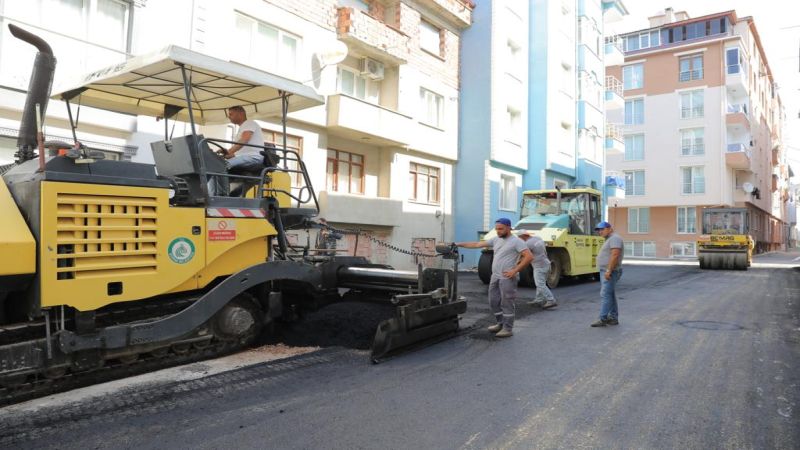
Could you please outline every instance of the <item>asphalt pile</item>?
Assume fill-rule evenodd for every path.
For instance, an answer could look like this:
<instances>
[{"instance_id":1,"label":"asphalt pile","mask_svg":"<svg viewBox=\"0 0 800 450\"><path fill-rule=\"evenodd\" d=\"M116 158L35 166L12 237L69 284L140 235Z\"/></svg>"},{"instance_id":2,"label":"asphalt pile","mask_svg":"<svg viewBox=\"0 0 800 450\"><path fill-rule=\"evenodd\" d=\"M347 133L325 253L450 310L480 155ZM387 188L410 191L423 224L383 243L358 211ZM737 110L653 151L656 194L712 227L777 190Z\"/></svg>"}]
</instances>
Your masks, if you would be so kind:
<instances>
[{"instance_id":1,"label":"asphalt pile","mask_svg":"<svg viewBox=\"0 0 800 450\"><path fill-rule=\"evenodd\" d=\"M288 346L311 347L342 347L356 349L370 349L378 325L381 321L394 317L395 305L362 301L343 301L328 305L316 311L307 312L297 321L290 323L283 323L277 324L274 335L270 337L271 341L283 343Z\"/></svg>"}]
</instances>

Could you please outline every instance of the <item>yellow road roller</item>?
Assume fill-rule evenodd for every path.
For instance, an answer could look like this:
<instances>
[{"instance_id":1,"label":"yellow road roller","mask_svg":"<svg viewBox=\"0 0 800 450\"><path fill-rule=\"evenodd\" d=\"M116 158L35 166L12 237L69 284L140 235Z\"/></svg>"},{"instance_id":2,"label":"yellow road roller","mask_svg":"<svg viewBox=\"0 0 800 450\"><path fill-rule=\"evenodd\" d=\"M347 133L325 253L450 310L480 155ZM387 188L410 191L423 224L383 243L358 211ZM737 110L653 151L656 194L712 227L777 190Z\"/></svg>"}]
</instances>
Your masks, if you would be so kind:
<instances>
[{"instance_id":1,"label":"yellow road roller","mask_svg":"<svg viewBox=\"0 0 800 450\"><path fill-rule=\"evenodd\" d=\"M703 210L703 233L697 241L697 249L700 269L746 270L751 265L754 246L754 239L749 235L749 215L746 208L708 208Z\"/></svg>"}]
</instances>

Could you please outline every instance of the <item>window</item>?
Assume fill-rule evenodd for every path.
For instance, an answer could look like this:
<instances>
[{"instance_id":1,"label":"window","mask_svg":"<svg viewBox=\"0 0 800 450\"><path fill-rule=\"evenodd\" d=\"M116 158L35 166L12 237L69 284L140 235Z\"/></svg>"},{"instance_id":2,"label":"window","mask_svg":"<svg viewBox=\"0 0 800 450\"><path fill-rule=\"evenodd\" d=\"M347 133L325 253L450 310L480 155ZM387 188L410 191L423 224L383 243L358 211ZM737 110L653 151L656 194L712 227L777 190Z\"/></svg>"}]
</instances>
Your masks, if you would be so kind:
<instances>
[{"instance_id":1,"label":"window","mask_svg":"<svg viewBox=\"0 0 800 450\"><path fill-rule=\"evenodd\" d=\"M297 153L297 159L302 158L302 138L300 137L286 134L286 149ZM265 143L272 143L276 148L283 149L283 133L267 130L262 130ZM289 155L289 157L285 163L287 168L291 170L298 170L298 162L293 159L293 155ZM302 175L299 173L294 173L292 177L293 179L293 187L298 188L303 185ZM279 156L283 156L283 152L278 152ZM283 165L284 161L281 162Z\"/></svg>"},{"instance_id":2,"label":"window","mask_svg":"<svg viewBox=\"0 0 800 450\"><path fill-rule=\"evenodd\" d=\"M660 34L659 30L655 30L651 31L647 31L625 37L625 52L657 47L660 45Z\"/></svg>"},{"instance_id":3,"label":"window","mask_svg":"<svg viewBox=\"0 0 800 450\"><path fill-rule=\"evenodd\" d=\"M696 250L694 242L671 242L671 257L692 257L696 256Z\"/></svg>"},{"instance_id":4,"label":"window","mask_svg":"<svg viewBox=\"0 0 800 450\"><path fill-rule=\"evenodd\" d=\"M625 90L634 89L638 89L643 88L643 64L634 64L628 65L623 67L623 87Z\"/></svg>"},{"instance_id":5,"label":"window","mask_svg":"<svg viewBox=\"0 0 800 450\"><path fill-rule=\"evenodd\" d=\"M443 118L444 100L442 96L426 89L421 88L420 93L422 109L422 122L441 129L443 125Z\"/></svg>"},{"instance_id":6,"label":"window","mask_svg":"<svg viewBox=\"0 0 800 450\"><path fill-rule=\"evenodd\" d=\"M516 180L513 175L501 175L500 198L499 210L516 211L517 207L517 195Z\"/></svg>"},{"instance_id":7,"label":"window","mask_svg":"<svg viewBox=\"0 0 800 450\"><path fill-rule=\"evenodd\" d=\"M703 55L693 55L679 58L679 81L683 82L693 80L698 80L703 78Z\"/></svg>"},{"instance_id":8,"label":"window","mask_svg":"<svg viewBox=\"0 0 800 450\"><path fill-rule=\"evenodd\" d=\"M300 38L277 28L237 12L235 24L236 45L231 46L233 60L245 64L275 73L279 73L291 77L296 75Z\"/></svg>"},{"instance_id":9,"label":"window","mask_svg":"<svg viewBox=\"0 0 800 450\"><path fill-rule=\"evenodd\" d=\"M644 160L644 134L638 134L636 135L631 135L625 136L625 160Z\"/></svg>"},{"instance_id":10,"label":"window","mask_svg":"<svg viewBox=\"0 0 800 450\"><path fill-rule=\"evenodd\" d=\"M37 0L5 2L3 15L62 33L75 38L95 43L120 51L128 51L128 31L130 22L131 2L122 0L61 0L55 1Z\"/></svg>"},{"instance_id":11,"label":"window","mask_svg":"<svg viewBox=\"0 0 800 450\"><path fill-rule=\"evenodd\" d=\"M425 20L421 20L420 23L419 30L420 48L430 53L443 58L442 50L440 29Z\"/></svg>"},{"instance_id":12,"label":"window","mask_svg":"<svg viewBox=\"0 0 800 450\"><path fill-rule=\"evenodd\" d=\"M690 129L685 129L680 131L681 135L681 156L695 156L704 154L704 128L692 128Z\"/></svg>"},{"instance_id":13,"label":"window","mask_svg":"<svg viewBox=\"0 0 800 450\"><path fill-rule=\"evenodd\" d=\"M624 256L635 257L646 257L653 258L656 256L655 245L655 241L624 241Z\"/></svg>"},{"instance_id":14,"label":"window","mask_svg":"<svg viewBox=\"0 0 800 450\"><path fill-rule=\"evenodd\" d=\"M625 100L625 125L639 125L644 123L644 99L635 99L631 100Z\"/></svg>"},{"instance_id":15,"label":"window","mask_svg":"<svg viewBox=\"0 0 800 450\"><path fill-rule=\"evenodd\" d=\"M703 89L680 93L681 119L697 118L702 118L704 115L704 92Z\"/></svg>"},{"instance_id":16,"label":"window","mask_svg":"<svg viewBox=\"0 0 800 450\"><path fill-rule=\"evenodd\" d=\"M636 170L634 171L624 171L625 179L625 184L626 196L635 195L645 195L645 170Z\"/></svg>"},{"instance_id":17,"label":"window","mask_svg":"<svg viewBox=\"0 0 800 450\"><path fill-rule=\"evenodd\" d=\"M364 194L364 159L362 155L341 151L328 149L327 154L326 187L329 192L335 192L359 194Z\"/></svg>"},{"instance_id":18,"label":"window","mask_svg":"<svg viewBox=\"0 0 800 450\"><path fill-rule=\"evenodd\" d=\"M650 214L649 208L628 208L628 233L649 233Z\"/></svg>"},{"instance_id":19,"label":"window","mask_svg":"<svg viewBox=\"0 0 800 450\"><path fill-rule=\"evenodd\" d=\"M737 74L743 71L741 65L742 65L742 61L739 49L738 47L735 47L726 49L726 58L727 74Z\"/></svg>"},{"instance_id":20,"label":"window","mask_svg":"<svg viewBox=\"0 0 800 450\"><path fill-rule=\"evenodd\" d=\"M696 207L677 207L677 233L682 234L696 234Z\"/></svg>"},{"instance_id":21,"label":"window","mask_svg":"<svg viewBox=\"0 0 800 450\"><path fill-rule=\"evenodd\" d=\"M17 150L16 139L8 137L0 136L0 166L10 164L15 161L14 153L15 154Z\"/></svg>"},{"instance_id":22,"label":"window","mask_svg":"<svg viewBox=\"0 0 800 450\"><path fill-rule=\"evenodd\" d=\"M409 185L411 190L409 199L418 202L432 204L439 204L440 174L439 168L429 166L416 163L410 163L409 172Z\"/></svg>"},{"instance_id":23,"label":"window","mask_svg":"<svg viewBox=\"0 0 800 450\"><path fill-rule=\"evenodd\" d=\"M705 183L703 166L694 166L690 167L681 167L682 179L682 194L700 194L705 193Z\"/></svg>"},{"instance_id":24,"label":"window","mask_svg":"<svg viewBox=\"0 0 800 450\"><path fill-rule=\"evenodd\" d=\"M375 104L379 103L380 82L371 80L363 76L355 70L348 67L339 67L338 72L338 92L356 98Z\"/></svg>"}]
</instances>

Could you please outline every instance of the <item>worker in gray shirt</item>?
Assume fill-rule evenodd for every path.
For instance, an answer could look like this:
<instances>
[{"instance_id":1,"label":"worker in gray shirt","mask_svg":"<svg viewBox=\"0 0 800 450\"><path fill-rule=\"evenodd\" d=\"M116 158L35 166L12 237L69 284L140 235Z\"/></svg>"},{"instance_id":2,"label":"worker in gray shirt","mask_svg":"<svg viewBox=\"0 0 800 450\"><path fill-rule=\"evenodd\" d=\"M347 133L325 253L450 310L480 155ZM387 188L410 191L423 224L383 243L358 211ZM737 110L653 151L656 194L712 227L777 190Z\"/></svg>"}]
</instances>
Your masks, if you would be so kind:
<instances>
[{"instance_id":1,"label":"worker in gray shirt","mask_svg":"<svg viewBox=\"0 0 800 450\"><path fill-rule=\"evenodd\" d=\"M619 235L615 234L610 223L603 221L594 228L605 241L597 257L597 262L601 284L601 309L599 319L591 324L591 327L603 327L607 325L618 325L618 308L615 290L616 284L622 276L622 270L621 266L624 252L624 241Z\"/></svg>"},{"instance_id":2,"label":"worker in gray shirt","mask_svg":"<svg viewBox=\"0 0 800 450\"><path fill-rule=\"evenodd\" d=\"M498 337L509 337L513 335L513 327L515 312L515 303L519 274L532 260L533 256L522 240L513 234L510 220L506 218L500 218L495 223L496 236L484 241L455 243L458 247L471 248L479 248L492 247L493 251L492 273L488 293L491 312L495 315L496 324L488 327L488 331L493 332Z\"/></svg>"},{"instance_id":3,"label":"worker in gray shirt","mask_svg":"<svg viewBox=\"0 0 800 450\"><path fill-rule=\"evenodd\" d=\"M557 306L557 301L547 285L547 279L550 273L551 263L547 255L546 246L542 238L532 235L528 230L521 230L517 234L526 244L527 248L532 252L533 258L532 264L534 282L536 287L536 298L528 304L532 305L536 305L540 306L544 309L549 309Z\"/></svg>"}]
</instances>

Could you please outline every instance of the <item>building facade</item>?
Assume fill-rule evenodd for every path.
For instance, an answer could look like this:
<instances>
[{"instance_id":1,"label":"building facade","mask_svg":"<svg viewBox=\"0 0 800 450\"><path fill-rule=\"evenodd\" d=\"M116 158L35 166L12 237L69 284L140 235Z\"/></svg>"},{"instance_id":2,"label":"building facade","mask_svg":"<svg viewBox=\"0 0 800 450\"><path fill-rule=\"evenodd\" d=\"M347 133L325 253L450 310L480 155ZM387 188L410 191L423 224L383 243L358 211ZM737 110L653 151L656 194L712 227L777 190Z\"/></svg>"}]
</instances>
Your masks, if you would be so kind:
<instances>
[{"instance_id":1,"label":"building facade","mask_svg":"<svg viewBox=\"0 0 800 450\"><path fill-rule=\"evenodd\" d=\"M519 216L519 202L523 176L528 168L528 136L526 128L528 121L528 3L512 0L478 1L473 12L474 25L462 34L462 47L470 49L462 55L459 157L455 172L455 237L457 241L475 241L487 230L492 229L494 218L500 216L512 218ZM465 252L465 262L467 266L477 265L478 252Z\"/></svg>"},{"instance_id":2,"label":"building facade","mask_svg":"<svg viewBox=\"0 0 800 450\"><path fill-rule=\"evenodd\" d=\"M649 18L649 28L622 35L625 55L623 64L608 68L608 74L623 81L625 104L623 112L610 114L610 119L624 124L624 145L622 151L608 154L608 170L625 175L625 198L610 200L609 217L626 241L626 255L638 257L696 257L695 241L699 233L702 208L713 206L746 207L750 212L750 229L760 252L785 248L788 189L788 168L781 140L783 113L780 97L752 17L739 17L732 11L695 18L668 8L662 14Z\"/></svg>"},{"instance_id":3,"label":"building facade","mask_svg":"<svg viewBox=\"0 0 800 450\"><path fill-rule=\"evenodd\" d=\"M225 2L202 0L149 1L100 0L12 2L0 0L2 31L0 45L0 159L10 159L34 52L8 34L6 23L14 23L40 35L52 44L58 61L55 86L66 77L100 68L169 45L178 45L222 59L268 71L312 86L326 98L326 105L289 114L287 146L301 153L319 197L322 216L335 226L365 230L388 244L430 252L435 241L453 240L453 166L458 157L458 125L460 33L471 25L472 3L466 0L236 0ZM149 143L163 138L163 125L153 119L82 108L77 137L114 158L152 162ZM398 267L411 268L417 261L409 256L392 252L372 240L346 235L338 248ZM53 101L48 108L47 134L54 137L70 137L64 105ZM337 40L347 45L347 57L340 64L325 66L319 56L335 48ZM228 123L199 128L208 137L231 138L236 130ZM281 126L277 121L260 120L267 141L279 142ZM174 135L188 134L186 125L178 123ZM304 244L304 235L292 236Z\"/></svg>"}]
</instances>

